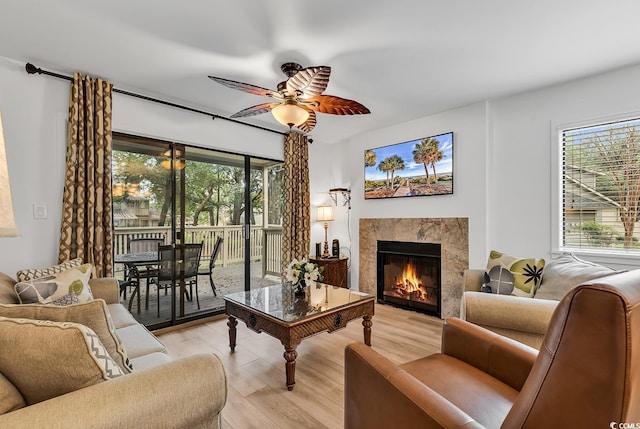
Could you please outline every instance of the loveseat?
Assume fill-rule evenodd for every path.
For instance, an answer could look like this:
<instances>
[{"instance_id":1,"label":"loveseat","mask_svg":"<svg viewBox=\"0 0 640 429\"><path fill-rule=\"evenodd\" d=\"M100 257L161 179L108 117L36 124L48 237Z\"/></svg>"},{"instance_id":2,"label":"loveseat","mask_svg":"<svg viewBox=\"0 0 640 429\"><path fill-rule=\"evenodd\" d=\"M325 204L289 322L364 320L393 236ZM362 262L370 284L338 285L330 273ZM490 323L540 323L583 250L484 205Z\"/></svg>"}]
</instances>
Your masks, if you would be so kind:
<instances>
[{"instance_id":1,"label":"loveseat","mask_svg":"<svg viewBox=\"0 0 640 429\"><path fill-rule=\"evenodd\" d=\"M486 270L478 269L469 269L464 272L464 291L461 304L461 318L475 324L538 349L541 345L552 315L560 299L572 289L583 282L616 273L613 269L581 259L572 254L564 254L548 263L544 268L541 283L533 297L528 297L481 292Z\"/></svg>"},{"instance_id":2,"label":"loveseat","mask_svg":"<svg viewBox=\"0 0 640 429\"><path fill-rule=\"evenodd\" d=\"M120 304L118 283L115 279L101 278L88 280L93 300L61 307L37 304L19 304L14 290L15 280L0 272L0 428L51 428L220 428L221 411L225 404L227 391L225 371L219 357L210 353L173 360L167 353L165 346Z\"/></svg>"}]
</instances>

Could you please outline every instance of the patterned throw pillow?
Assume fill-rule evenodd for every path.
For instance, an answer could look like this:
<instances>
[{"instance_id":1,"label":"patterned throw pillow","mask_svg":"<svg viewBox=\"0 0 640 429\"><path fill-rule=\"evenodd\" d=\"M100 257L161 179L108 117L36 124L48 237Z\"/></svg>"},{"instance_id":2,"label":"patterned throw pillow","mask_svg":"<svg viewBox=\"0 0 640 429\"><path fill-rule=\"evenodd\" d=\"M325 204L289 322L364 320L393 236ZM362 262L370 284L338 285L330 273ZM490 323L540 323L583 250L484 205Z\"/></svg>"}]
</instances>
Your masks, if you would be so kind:
<instances>
[{"instance_id":1,"label":"patterned throw pillow","mask_svg":"<svg viewBox=\"0 0 640 429\"><path fill-rule=\"evenodd\" d=\"M71 260L66 261L60 264L44 268L37 268L25 269L18 271L16 275L18 282L22 282L31 280L42 277L54 275L60 273L69 269L75 267L82 265L82 258L76 258Z\"/></svg>"},{"instance_id":2,"label":"patterned throw pillow","mask_svg":"<svg viewBox=\"0 0 640 429\"><path fill-rule=\"evenodd\" d=\"M109 355L96 334L89 328L84 325L68 322L41 321L0 317L0 362L0 371L20 392L28 405L43 401L104 381L124 375L121 369Z\"/></svg>"},{"instance_id":3,"label":"patterned throw pillow","mask_svg":"<svg viewBox=\"0 0 640 429\"><path fill-rule=\"evenodd\" d=\"M482 292L530 297L535 295L536 290L542 281L542 276L545 263L545 259L529 258L518 258L492 250L489 257L482 287Z\"/></svg>"},{"instance_id":4,"label":"patterned throw pillow","mask_svg":"<svg viewBox=\"0 0 640 429\"><path fill-rule=\"evenodd\" d=\"M61 306L66 306L80 303L80 301L78 297L74 293L70 293L56 300L51 302L52 305Z\"/></svg>"},{"instance_id":5,"label":"patterned throw pillow","mask_svg":"<svg viewBox=\"0 0 640 429\"><path fill-rule=\"evenodd\" d=\"M80 266L72 268L57 274L17 283L14 288L21 304L32 303L50 304L61 299L69 294L75 294L80 302L86 302L93 299L88 282L91 276L92 264L85 264Z\"/></svg>"},{"instance_id":6,"label":"patterned throw pillow","mask_svg":"<svg viewBox=\"0 0 640 429\"><path fill-rule=\"evenodd\" d=\"M106 303L101 298L87 302L74 305L60 306L34 304L0 305L0 317L29 319L36 320L48 320L56 322L71 322L83 325L93 330L97 335L107 351L125 373L130 373L133 369L124 345L117 334Z\"/></svg>"}]
</instances>

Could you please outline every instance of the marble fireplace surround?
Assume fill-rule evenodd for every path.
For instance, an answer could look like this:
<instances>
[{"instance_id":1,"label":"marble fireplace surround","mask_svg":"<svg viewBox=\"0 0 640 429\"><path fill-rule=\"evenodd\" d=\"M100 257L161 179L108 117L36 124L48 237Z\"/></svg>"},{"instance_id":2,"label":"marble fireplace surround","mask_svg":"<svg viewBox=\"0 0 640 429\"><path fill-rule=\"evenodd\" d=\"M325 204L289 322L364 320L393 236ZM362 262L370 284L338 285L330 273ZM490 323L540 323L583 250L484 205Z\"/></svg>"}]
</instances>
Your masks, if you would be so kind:
<instances>
[{"instance_id":1,"label":"marble fireplace surround","mask_svg":"<svg viewBox=\"0 0 640 429\"><path fill-rule=\"evenodd\" d=\"M460 315L460 303L463 291L463 271L469 267L468 218L360 218L359 223L359 290L377 296L376 270L377 256L377 240L383 240L434 243L441 244L441 318Z\"/></svg>"}]
</instances>

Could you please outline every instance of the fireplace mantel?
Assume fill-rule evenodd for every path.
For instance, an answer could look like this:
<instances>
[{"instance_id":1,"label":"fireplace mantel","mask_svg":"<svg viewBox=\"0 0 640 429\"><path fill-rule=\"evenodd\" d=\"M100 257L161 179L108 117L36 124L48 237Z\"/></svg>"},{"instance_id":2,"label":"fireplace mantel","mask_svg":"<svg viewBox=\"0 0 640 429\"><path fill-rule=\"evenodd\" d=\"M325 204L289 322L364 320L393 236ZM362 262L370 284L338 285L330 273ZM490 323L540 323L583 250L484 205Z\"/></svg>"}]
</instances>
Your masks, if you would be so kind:
<instances>
[{"instance_id":1,"label":"fireplace mantel","mask_svg":"<svg viewBox=\"0 0 640 429\"><path fill-rule=\"evenodd\" d=\"M441 273L442 297L441 308L442 318L460 315L460 302L463 291L463 272L469 267L468 218L360 218L359 223L359 290L373 295L377 295L376 286L376 253L378 240L436 243L441 244Z\"/></svg>"}]
</instances>

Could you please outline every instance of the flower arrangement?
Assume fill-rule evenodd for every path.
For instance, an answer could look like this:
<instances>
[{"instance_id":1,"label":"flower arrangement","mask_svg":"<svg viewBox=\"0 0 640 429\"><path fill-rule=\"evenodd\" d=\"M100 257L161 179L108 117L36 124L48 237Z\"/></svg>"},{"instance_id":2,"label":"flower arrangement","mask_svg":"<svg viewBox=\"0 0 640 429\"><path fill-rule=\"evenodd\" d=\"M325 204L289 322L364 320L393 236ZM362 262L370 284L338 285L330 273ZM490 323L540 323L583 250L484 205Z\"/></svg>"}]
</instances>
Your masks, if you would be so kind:
<instances>
[{"instance_id":1,"label":"flower arrangement","mask_svg":"<svg viewBox=\"0 0 640 429\"><path fill-rule=\"evenodd\" d=\"M294 258L288 265L286 271L286 280L295 284L303 283L301 281L309 285L314 285L316 281L320 281L323 280L322 272L324 267L320 268L316 263L308 262L304 257L301 261Z\"/></svg>"}]
</instances>

